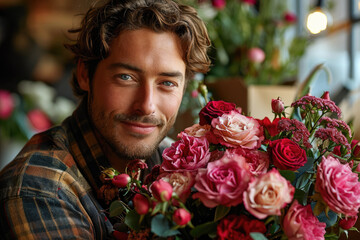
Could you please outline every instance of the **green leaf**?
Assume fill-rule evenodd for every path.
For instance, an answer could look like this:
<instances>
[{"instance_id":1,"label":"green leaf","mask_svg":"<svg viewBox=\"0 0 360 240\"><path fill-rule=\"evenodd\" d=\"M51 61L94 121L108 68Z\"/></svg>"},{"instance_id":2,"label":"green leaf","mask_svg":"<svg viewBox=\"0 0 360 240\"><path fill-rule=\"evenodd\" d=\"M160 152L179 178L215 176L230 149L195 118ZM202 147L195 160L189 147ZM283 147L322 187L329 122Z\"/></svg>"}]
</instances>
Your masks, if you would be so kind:
<instances>
[{"instance_id":1,"label":"green leaf","mask_svg":"<svg viewBox=\"0 0 360 240\"><path fill-rule=\"evenodd\" d=\"M281 170L279 171L281 175L282 176L289 181L292 182L294 181L296 176L294 171L288 170Z\"/></svg>"},{"instance_id":2,"label":"green leaf","mask_svg":"<svg viewBox=\"0 0 360 240\"><path fill-rule=\"evenodd\" d=\"M136 231L138 231L140 228L140 215L134 210L132 210L128 212L125 218L125 224L132 229Z\"/></svg>"},{"instance_id":3,"label":"green leaf","mask_svg":"<svg viewBox=\"0 0 360 240\"><path fill-rule=\"evenodd\" d=\"M190 232L191 236L195 238L199 238L201 236L206 234L210 234L215 231L216 231L216 226L217 226L216 222L208 222L197 226L193 229Z\"/></svg>"},{"instance_id":4,"label":"green leaf","mask_svg":"<svg viewBox=\"0 0 360 240\"><path fill-rule=\"evenodd\" d=\"M270 233L273 234L279 230L280 226L279 224L275 223L271 225L270 229Z\"/></svg>"},{"instance_id":5,"label":"green leaf","mask_svg":"<svg viewBox=\"0 0 360 240\"><path fill-rule=\"evenodd\" d=\"M159 215L154 216L151 221L151 231L160 237L168 237L173 236L180 233L178 230L171 229L170 224L166 217L162 214L157 214Z\"/></svg>"},{"instance_id":6,"label":"green leaf","mask_svg":"<svg viewBox=\"0 0 360 240\"><path fill-rule=\"evenodd\" d=\"M220 205L216 207L214 221L216 222L223 218L224 217L229 213L230 209L230 207L222 206L224 205Z\"/></svg>"},{"instance_id":7,"label":"green leaf","mask_svg":"<svg viewBox=\"0 0 360 240\"><path fill-rule=\"evenodd\" d=\"M325 240L336 240L340 238L336 235L337 234L332 233L326 233L324 237L325 237Z\"/></svg>"},{"instance_id":8,"label":"green leaf","mask_svg":"<svg viewBox=\"0 0 360 240\"><path fill-rule=\"evenodd\" d=\"M122 201L115 201L111 203L109 210L110 214L109 216L112 217L118 216L122 214L124 212L125 208L121 202Z\"/></svg>"},{"instance_id":9,"label":"green leaf","mask_svg":"<svg viewBox=\"0 0 360 240\"><path fill-rule=\"evenodd\" d=\"M267 238L261 233L255 232L251 232L250 235L253 240L267 240Z\"/></svg>"},{"instance_id":10,"label":"green leaf","mask_svg":"<svg viewBox=\"0 0 360 240\"><path fill-rule=\"evenodd\" d=\"M295 191L294 195L294 199L298 200L298 202L304 205L306 205L307 201L307 199L308 193L302 190L296 188Z\"/></svg>"}]
</instances>

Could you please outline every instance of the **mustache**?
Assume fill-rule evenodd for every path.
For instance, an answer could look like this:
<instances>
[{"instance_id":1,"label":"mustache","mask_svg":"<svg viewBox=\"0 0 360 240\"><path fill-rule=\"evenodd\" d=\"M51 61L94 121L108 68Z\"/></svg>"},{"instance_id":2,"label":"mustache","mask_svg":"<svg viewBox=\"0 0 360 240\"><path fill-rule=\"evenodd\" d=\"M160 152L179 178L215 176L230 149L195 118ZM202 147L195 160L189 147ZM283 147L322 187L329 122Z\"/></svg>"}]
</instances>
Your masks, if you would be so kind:
<instances>
[{"instance_id":1,"label":"mustache","mask_svg":"<svg viewBox=\"0 0 360 240\"><path fill-rule=\"evenodd\" d=\"M114 120L119 121L137 122L139 123L150 124L154 125L161 126L165 125L165 122L161 119L157 118L154 116L147 116L131 115L121 114L117 114L114 116Z\"/></svg>"}]
</instances>

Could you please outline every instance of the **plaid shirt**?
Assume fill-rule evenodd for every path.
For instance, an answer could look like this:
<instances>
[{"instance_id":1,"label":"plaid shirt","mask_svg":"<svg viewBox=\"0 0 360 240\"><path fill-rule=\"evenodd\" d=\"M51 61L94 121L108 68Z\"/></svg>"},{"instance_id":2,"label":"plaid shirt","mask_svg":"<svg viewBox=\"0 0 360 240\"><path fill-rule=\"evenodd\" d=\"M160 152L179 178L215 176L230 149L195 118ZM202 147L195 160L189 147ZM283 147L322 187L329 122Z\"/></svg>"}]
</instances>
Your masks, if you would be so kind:
<instances>
[{"instance_id":1,"label":"plaid shirt","mask_svg":"<svg viewBox=\"0 0 360 240\"><path fill-rule=\"evenodd\" d=\"M83 102L70 118L65 120L62 125L53 128L45 132L33 136L14 160L0 172L0 229L1 239L109 239L113 230L113 226L107 218L101 205L95 197L98 190L102 185L99 179L101 167L110 167L109 163L98 143L90 126L86 109L86 102ZM156 153L147 162L149 169L161 162L161 153L165 147L163 142Z\"/></svg>"}]
</instances>

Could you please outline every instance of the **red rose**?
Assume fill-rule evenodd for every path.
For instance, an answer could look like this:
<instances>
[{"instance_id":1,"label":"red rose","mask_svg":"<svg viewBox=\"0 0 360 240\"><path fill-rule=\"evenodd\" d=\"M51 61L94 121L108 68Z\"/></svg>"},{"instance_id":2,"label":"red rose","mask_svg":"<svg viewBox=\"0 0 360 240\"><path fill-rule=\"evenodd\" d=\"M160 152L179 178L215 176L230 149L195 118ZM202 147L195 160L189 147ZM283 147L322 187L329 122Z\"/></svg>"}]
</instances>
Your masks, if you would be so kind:
<instances>
[{"instance_id":1,"label":"red rose","mask_svg":"<svg viewBox=\"0 0 360 240\"><path fill-rule=\"evenodd\" d=\"M279 133L278 126L278 122L282 119L278 118L275 118L272 123L267 116L262 120L258 120L258 121L267 131L270 135L271 136L275 136Z\"/></svg>"},{"instance_id":2,"label":"red rose","mask_svg":"<svg viewBox=\"0 0 360 240\"><path fill-rule=\"evenodd\" d=\"M270 155L274 165L281 170L296 170L303 166L307 161L306 153L304 149L303 149L296 143L289 139L285 138L284 139L280 139L270 142L269 146L270 150Z\"/></svg>"},{"instance_id":3,"label":"red rose","mask_svg":"<svg viewBox=\"0 0 360 240\"><path fill-rule=\"evenodd\" d=\"M230 113L231 111L236 109L236 105L234 103L230 103L222 101L209 101L205 107L199 112L200 124L201 125L211 124L212 119L215 118L219 117L226 113Z\"/></svg>"},{"instance_id":4,"label":"red rose","mask_svg":"<svg viewBox=\"0 0 360 240\"><path fill-rule=\"evenodd\" d=\"M251 219L244 215L238 216L234 215L230 215L225 218L221 220L217 227L217 231L218 239L221 240L234 239L235 236L237 239L252 240L250 233L253 232L266 233L267 230L265 225L262 221Z\"/></svg>"},{"instance_id":5,"label":"red rose","mask_svg":"<svg viewBox=\"0 0 360 240\"><path fill-rule=\"evenodd\" d=\"M352 153L353 157L358 158L360 158L360 143L359 143L360 141L358 140L352 140L351 145Z\"/></svg>"}]
</instances>

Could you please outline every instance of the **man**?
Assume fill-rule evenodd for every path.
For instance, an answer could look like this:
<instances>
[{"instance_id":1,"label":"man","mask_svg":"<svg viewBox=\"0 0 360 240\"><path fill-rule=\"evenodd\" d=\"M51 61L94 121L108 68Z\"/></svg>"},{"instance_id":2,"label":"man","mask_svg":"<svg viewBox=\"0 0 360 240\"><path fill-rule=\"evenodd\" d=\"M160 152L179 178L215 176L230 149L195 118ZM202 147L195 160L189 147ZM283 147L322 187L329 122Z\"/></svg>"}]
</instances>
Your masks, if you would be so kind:
<instances>
[{"instance_id":1,"label":"man","mask_svg":"<svg viewBox=\"0 0 360 240\"><path fill-rule=\"evenodd\" d=\"M101 6L91 8L86 14L79 29L71 31L79 34L76 43L65 46L74 53L77 64L77 68L73 78L74 91L81 99L81 103L73 115L64 121L62 125L34 136L14 160L0 174L0 226L2 239L51 239L108 239L114 230L112 223L108 220L100 203L96 197L101 184L99 178L102 168L113 167L122 173L128 161L135 159L146 159L149 166L160 163L161 153L160 144L173 124L175 120L187 82L195 72L208 72L209 60L206 53L209 45L209 40L204 24L197 16L193 8L181 5L169 0L111 0Z\"/></svg>"}]
</instances>

